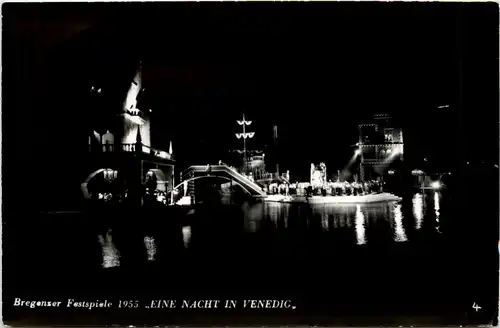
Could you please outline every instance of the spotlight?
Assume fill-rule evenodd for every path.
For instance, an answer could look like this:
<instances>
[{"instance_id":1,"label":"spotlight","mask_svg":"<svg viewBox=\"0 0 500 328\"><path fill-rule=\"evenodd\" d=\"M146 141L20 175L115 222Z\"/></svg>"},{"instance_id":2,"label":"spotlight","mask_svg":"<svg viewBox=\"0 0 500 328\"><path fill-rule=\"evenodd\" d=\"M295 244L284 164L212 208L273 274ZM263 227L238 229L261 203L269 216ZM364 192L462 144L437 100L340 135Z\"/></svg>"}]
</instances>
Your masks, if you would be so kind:
<instances>
[{"instance_id":1,"label":"spotlight","mask_svg":"<svg viewBox=\"0 0 500 328\"><path fill-rule=\"evenodd\" d=\"M441 183L439 181L435 181L431 183L431 187L436 190L440 189L441 187Z\"/></svg>"}]
</instances>

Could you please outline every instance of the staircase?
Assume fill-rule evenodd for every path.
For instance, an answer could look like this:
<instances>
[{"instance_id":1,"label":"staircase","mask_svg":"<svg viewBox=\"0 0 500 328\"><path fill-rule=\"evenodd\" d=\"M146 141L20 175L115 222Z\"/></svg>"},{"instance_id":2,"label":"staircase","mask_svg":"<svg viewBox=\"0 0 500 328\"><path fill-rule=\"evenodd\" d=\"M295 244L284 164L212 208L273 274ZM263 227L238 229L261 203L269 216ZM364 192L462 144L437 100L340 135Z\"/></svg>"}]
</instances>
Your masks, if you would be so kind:
<instances>
[{"instance_id":1,"label":"staircase","mask_svg":"<svg viewBox=\"0 0 500 328\"><path fill-rule=\"evenodd\" d=\"M203 166L192 166L185 170L182 175L184 180L189 179L189 177L193 177L203 175L223 176L237 182L239 184L246 189L253 195L263 197L268 196L257 183L253 182L235 170L225 165L221 165L207 166ZM192 181L192 182L194 186L194 181Z\"/></svg>"}]
</instances>

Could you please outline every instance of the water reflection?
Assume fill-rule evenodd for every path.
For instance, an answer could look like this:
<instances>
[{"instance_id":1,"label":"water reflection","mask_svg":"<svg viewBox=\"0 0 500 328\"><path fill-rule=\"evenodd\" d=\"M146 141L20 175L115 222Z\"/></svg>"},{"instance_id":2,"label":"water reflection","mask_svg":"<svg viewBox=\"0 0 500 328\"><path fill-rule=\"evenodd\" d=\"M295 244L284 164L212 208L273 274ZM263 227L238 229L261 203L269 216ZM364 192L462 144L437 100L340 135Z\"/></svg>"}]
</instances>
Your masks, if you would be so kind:
<instances>
[{"instance_id":1,"label":"water reflection","mask_svg":"<svg viewBox=\"0 0 500 328\"><path fill-rule=\"evenodd\" d=\"M257 204L253 206L251 206L247 203L245 203L242 208L244 215L244 217L245 229L250 232L256 232L258 229L261 218L264 217L265 213L265 209L263 204Z\"/></svg>"},{"instance_id":2,"label":"water reflection","mask_svg":"<svg viewBox=\"0 0 500 328\"><path fill-rule=\"evenodd\" d=\"M263 217L267 219L271 220L275 227L279 229L284 229L288 228L288 220L290 213L289 214L290 204L283 204L275 202L265 202L262 210L258 210L258 205L253 206L251 209L251 216L255 223L259 221L257 218L263 210Z\"/></svg>"},{"instance_id":3,"label":"water reflection","mask_svg":"<svg viewBox=\"0 0 500 328\"><path fill-rule=\"evenodd\" d=\"M366 243L365 230L365 218L360 205L357 205L355 223L355 228L357 240L357 245L362 245Z\"/></svg>"},{"instance_id":4,"label":"water reflection","mask_svg":"<svg viewBox=\"0 0 500 328\"><path fill-rule=\"evenodd\" d=\"M423 229L427 206L434 206L436 222L439 222L442 198L440 193L436 193L433 197L426 198L424 194L419 193L412 196L412 209L405 212L403 203L385 202L381 203L349 205L331 204L304 204L300 205L271 202L257 204L244 209L246 232L258 232L263 221L268 220L273 223L274 229L288 229L287 221L296 222L306 230L313 229L319 229L324 232L339 229L345 230L346 234L354 232L356 239L356 244L361 245L368 243L367 237L371 230L377 234L387 231L395 242L405 242L409 240L408 227L404 225L405 215L410 215L413 222L413 230ZM383 224L384 221L390 223L390 227ZM439 225L436 231L440 232ZM428 200L430 205L425 205Z\"/></svg>"},{"instance_id":5,"label":"water reflection","mask_svg":"<svg viewBox=\"0 0 500 328\"><path fill-rule=\"evenodd\" d=\"M329 229L329 217L327 212L325 210L322 214L321 219L321 224L322 228L324 231L328 231Z\"/></svg>"},{"instance_id":6,"label":"water reflection","mask_svg":"<svg viewBox=\"0 0 500 328\"><path fill-rule=\"evenodd\" d=\"M183 241L185 249L186 248L188 247L191 241L191 237L192 235L191 230L191 226L184 226L182 229Z\"/></svg>"},{"instance_id":7,"label":"water reflection","mask_svg":"<svg viewBox=\"0 0 500 328\"><path fill-rule=\"evenodd\" d=\"M346 227L351 228L354 220L356 210L356 206L352 205L312 205L312 212L314 217L320 218L321 226L323 231L327 231L333 228L334 229L342 228Z\"/></svg>"},{"instance_id":8,"label":"water reflection","mask_svg":"<svg viewBox=\"0 0 500 328\"><path fill-rule=\"evenodd\" d=\"M351 228L352 226L352 211L353 213L352 209L354 208L350 207L349 207L347 212L345 216L346 218L345 222L348 228Z\"/></svg>"},{"instance_id":9,"label":"water reflection","mask_svg":"<svg viewBox=\"0 0 500 328\"><path fill-rule=\"evenodd\" d=\"M117 267L120 266L120 253L116 247L112 240L112 231L108 230L105 236L101 235L97 236L102 249L102 267L105 268Z\"/></svg>"},{"instance_id":10,"label":"water reflection","mask_svg":"<svg viewBox=\"0 0 500 328\"><path fill-rule=\"evenodd\" d=\"M339 225L342 229L343 228L345 227L346 217L346 213L343 211L342 211L339 216Z\"/></svg>"},{"instance_id":11,"label":"water reflection","mask_svg":"<svg viewBox=\"0 0 500 328\"><path fill-rule=\"evenodd\" d=\"M439 216L440 204L440 199L439 194L440 193L436 192L434 194L434 208L437 216L438 214Z\"/></svg>"},{"instance_id":12,"label":"water reflection","mask_svg":"<svg viewBox=\"0 0 500 328\"><path fill-rule=\"evenodd\" d=\"M435 212L436 228L437 232L441 233L440 228L440 194L437 192L435 192L434 195L434 208Z\"/></svg>"},{"instance_id":13,"label":"water reflection","mask_svg":"<svg viewBox=\"0 0 500 328\"><path fill-rule=\"evenodd\" d=\"M264 210L265 218L269 218L273 223L276 227L280 216L280 211L282 207L280 203L274 202L269 202L265 204Z\"/></svg>"},{"instance_id":14,"label":"water reflection","mask_svg":"<svg viewBox=\"0 0 500 328\"><path fill-rule=\"evenodd\" d=\"M257 220L253 219L247 221L247 230L251 232L256 232L257 230Z\"/></svg>"},{"instance_id":15,"label":"water reflection","mask_svg":"<svg viewBox=\"0 0 500 328\"><path fill-rule=\"evenodd\" d=\"M415 227L417 230L421 228L423 220L424 214L424 208L423 195L420 193L416 193L418 194L415 194L412 200L413 206L413 213L415 220Z\"/></svg>"},{"instance_id":16,"label":"water reflection","mask_svg":"<svg viewBox=\"0 0 500 328\"><path fill-rule=\"evenodd\" d=\"M394 240L397 242L403 242L407 241L407 238L405 230L403 224L403 216L401 208L401 204L395 204L394 207L393 211L394 219Z\"/></svg>"},{"instance_id":17,"label":"water reflection","mask_svg":"<svg viewBox=\"0 0 500 328\"><path fill-rule=\"evenodd\" d=\"M250 204L246 203L242 207L244 230L248 233L271 233L277 231L290 230L291 235L295 236L295 232L303 232L307 230L322 231L326 232L335 230L339 232L338 236L345 236L345 240L353 240L350 242L360 245L368 244L368 238L373 243L386 238L398 242L408 242L411 237L407 229L414 231L423 229L426 212L426 208L434 206L437 220L439 222L440 208L442 207L440 193L436 194L432 197L427 197L422 193L412 194L412 208L405 209L406 203L384 202L368 204L290 204L274 202L266 202ZM185 247L188 247L191 232L189 227L183 227L183 236ZM405 216L409 216L407 221L412 222L409 226L404 224Z\"/></svg>"},{"instance_id":18,"label":"water reflection","mask_svg":"<svg viewBox=\"0 0 500 328\"><path fill-rule=\"evenodd\" d=\"M153 261L155 260L156 252L156 246L154 238L149 236L145 236L144 239L144 243L146 248L148 259L148 261Z\"/></svg>"},{"instance_id":19,"label":"water reflection","mask_svg":"<svg viewBox=\"0 0 500 328\"><path fill-rule=\"evenodd\" d=\"M288 228L288 222L290 206L289 204L285 204L285 206L283 208L283 213L282 220L284 227L284 228Z\"/></svg>"},{"instance_id":20,"label":"water reflection","mask_svg":"<svg viewBox=\"0 0 500 328\"><path fill-rule=\"evenodd\" d=\"M84 266L87 260L89 265L106 268L134 265L136 260L153 264L155 268L163 263L156 262L170 261L170 254L182 256L190 256L194 254L205 254L208 249L204 246L211 245L248 250L249 254L266 253L270 249L268 245L277 250L292 248L297 250L310 241L318 241L311 248L313 253L318 245L334 252L345 252L344 245L363 245L363 248L380 245L390 247L399 242L414 242L418 244L442 240L440 233L447 233L446 225L448 213L454 213L446 207L451 205L447 197L446 190L436 193L429 191L424 194L411 195L409 199L400 204L383 202L371 204L346 205L258 203L246 206L241 213L235 205L227 211L232 217L227 220L200 219L195 218L182 221L186 226L172 225L165 226L165 231L153 235L142 231L154 231L154 228L140 229L130 228L127 224L123 227L116 223L112 230L89 231L79 237L85 244L93 248L90 257L75 256L78 260L76 264ZM183 212L180 218L184 219L187 214ZM188 226L188 222L193 222L193 228ZM46 231L43 236L54 232ZM49 239L58 241L57 236ZM311 222L309 228L306 222ZM190 250L184 252L184 247Z\"/></svg>"}]
</instances>

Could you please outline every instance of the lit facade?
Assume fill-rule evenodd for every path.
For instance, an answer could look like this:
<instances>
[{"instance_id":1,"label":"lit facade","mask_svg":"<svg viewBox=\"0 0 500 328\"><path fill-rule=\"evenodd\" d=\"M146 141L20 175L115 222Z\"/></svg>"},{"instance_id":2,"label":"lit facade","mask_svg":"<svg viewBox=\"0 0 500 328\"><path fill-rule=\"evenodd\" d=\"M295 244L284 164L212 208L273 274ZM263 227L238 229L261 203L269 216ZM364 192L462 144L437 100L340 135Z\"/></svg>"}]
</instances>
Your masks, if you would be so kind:
<instances>
[{"instance_id":1,"label":"lit facade","mask_svg":"<svg viewBox=\"0 0 500 328\"><path fill-rule=\"evenodd\" d=\"M155 192L169 193L174 188L174 162L171 145L169 151L151 148L150 118L150 111L141 109L137 106L141 95L144 90L142 84L142 67L139 66L129 86L122 104L120 112L116 115L115 121L110 124L107 132L101 135L95 131L91 132L89 138L90 168L86 179L82 182L81 187L84 197L90 199L105 192L102 186L111 184L116 185L112 190L120 195L129 202L138 205L142 203L145 190L150 189ZM103 179L106 183L102 183Z\"/></svg>"},{"instance_id":2,"label":"lit facade","mask_svg":"<svg viewBox=\"0 0 500 328\"><path fill-rule=\"evenodd\" d=\"M383 176L393 164L394 162L403 160L404 150L403 133L402 128L394 126L393 121L391 116L387 114L375 114L373 123L367 124L362 124L358 125L359 138L357 146L359 147L361 160L360 158L359 174L361 181L376 179Z\"/></svg>"},{"instance_id":3,"label":"lit facade","mask_svg":"<svg viewBox=\"0 0 500 328\"><path fill-rule=\"evenodd\" d=\"M314 187L320 187L324 186L327 182L327 172L325 163L321 162L319 166L314 165L312 162L310 170L310 184Z\"/></svg>"}]
</instances>

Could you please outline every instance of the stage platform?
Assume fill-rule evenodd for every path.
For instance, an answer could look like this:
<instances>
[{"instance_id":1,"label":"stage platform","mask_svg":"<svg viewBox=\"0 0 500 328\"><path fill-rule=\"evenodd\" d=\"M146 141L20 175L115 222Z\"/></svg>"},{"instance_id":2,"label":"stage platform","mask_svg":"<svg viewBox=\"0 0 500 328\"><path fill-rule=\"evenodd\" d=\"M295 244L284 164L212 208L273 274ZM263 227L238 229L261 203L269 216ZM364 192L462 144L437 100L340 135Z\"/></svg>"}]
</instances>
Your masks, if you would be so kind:
<instances>
[{"instance_id":1,"label":"stage platform","mask_svg":"<svg viewBox=\"0 0 500 328\"><path fill-rule=\"evenodd\" d=\"M272 202L293 203L299 203L322 204L348 204L371 203L393 201L400 201L402 198L392 194L388 193L380 193L378 194L373 194L358 196L313 196L308 198L307 200L305 196L294 196L274 195L270 195L263 199L266 201Z\"/></svg>"}]
</instances>

